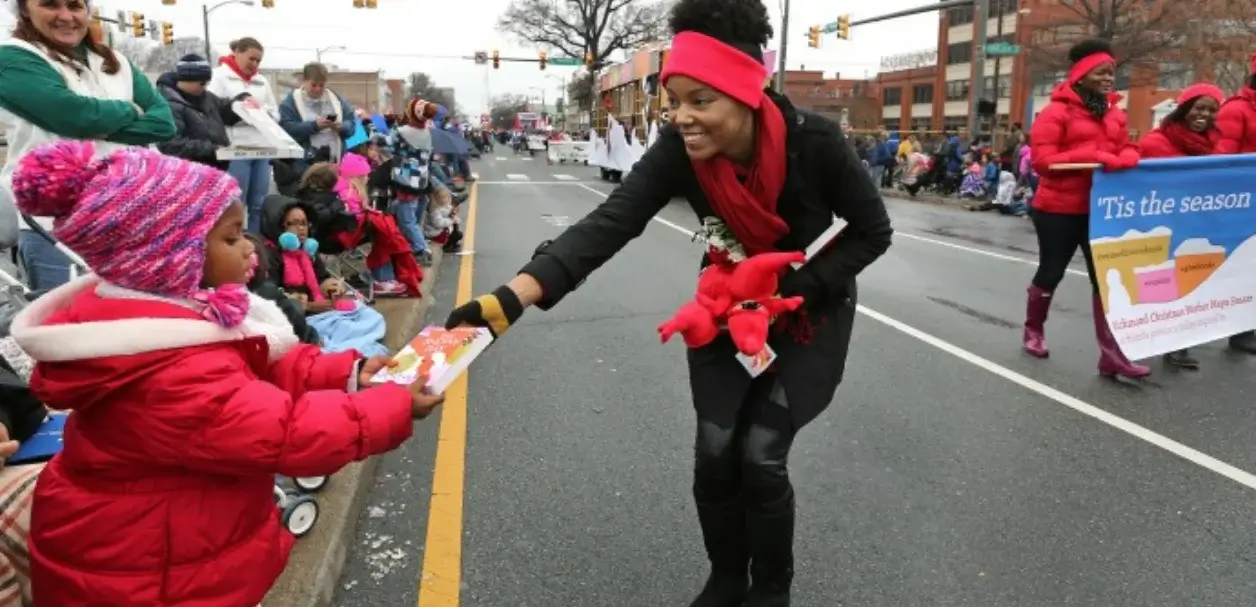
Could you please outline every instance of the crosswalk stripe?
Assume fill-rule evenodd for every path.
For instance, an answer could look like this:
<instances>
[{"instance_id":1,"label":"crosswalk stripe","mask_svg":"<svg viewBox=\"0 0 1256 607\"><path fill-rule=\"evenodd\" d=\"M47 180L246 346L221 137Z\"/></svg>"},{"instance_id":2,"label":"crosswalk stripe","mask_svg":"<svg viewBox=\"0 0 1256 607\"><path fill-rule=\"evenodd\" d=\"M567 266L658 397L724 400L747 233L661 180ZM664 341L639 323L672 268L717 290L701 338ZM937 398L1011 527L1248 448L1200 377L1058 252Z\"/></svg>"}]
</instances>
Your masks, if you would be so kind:
<instances>
[{"instance_id":1,"label":"crosswalk stripe","mask_svg":"<svg viewBox=\"0 0 1256 607\"><path fill-rule=\"evenodd\" d=\"M529 180L529 176L522 174L507 174L506 176L508 180L517 181L525 181Z\"/></svg>"},{"instance_id":2,"label":"crosswalk stripe","mask_svg":"<svg viewBox=\"0 0 1256 607\"><path fill-rule=\"evenodd\" d=\"M505 157L498 156L493 158L496 161L505 161L508 159Z\"/></svg>"},{"instance_id":3,"label":"crosswalk stripe","mask_svg":"<svg viewBox=\"0 0 1256 607\"><path fill-rule=\"evenodd\" d=\"M576 181L579 179L575 176L564 174L554 174L555 178L560 181Z\"/></svg>"}]
</instances>

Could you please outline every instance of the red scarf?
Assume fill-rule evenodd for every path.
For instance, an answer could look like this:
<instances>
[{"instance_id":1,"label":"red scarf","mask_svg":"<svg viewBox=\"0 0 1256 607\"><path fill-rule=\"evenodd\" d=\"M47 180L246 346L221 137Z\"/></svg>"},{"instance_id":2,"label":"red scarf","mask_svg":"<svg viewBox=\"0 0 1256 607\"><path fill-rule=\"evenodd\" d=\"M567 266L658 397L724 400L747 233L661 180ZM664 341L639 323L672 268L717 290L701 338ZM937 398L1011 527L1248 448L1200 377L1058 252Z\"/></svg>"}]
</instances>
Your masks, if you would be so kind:
<instances>
[{"instance_id":1,"label":"red scarf","mask_svg":"<svg viewBox=\"0 0 1256 607\"><path fill-rule=\"evenodd\" d=\"M220 63L228 67L242 79L245 83L249 83L253 77L257 74L256 72L246 73L238 64L233 55L228 55L221 58Z\"/></svg>"},{"instance_id":2,"label":"red scarf","mask_svg":"<svg viewBox=\"0 0 1256 607\"><path fill-rule=\"evenodd\" d=\"M1219 130L1210 128L1201 134L1192 130L1183 122L1164 120L1161 125L1159 130L1177 150L1188 156L1203 156L1212 154L1216 144L1220 138Z\"/></svg>"},{"instance_id":3,"label":"red scarf","mask_svg":"<svg viewBox=\"0 0 1256 607\"><path fill-rule=\"evenodd\" d=\"M710 160L693 163L695 172L702 189L716 214L722 219L750 255L775 250L775 243L788 232L788 226L777 213L778 199L785 182L787 165L786 138L786 126L783 114L765 93L764 98L756 114L757 130L755 160L744 180L738 180L738 167L729 159L721 155Z\"/></svg>"}]
</instances>

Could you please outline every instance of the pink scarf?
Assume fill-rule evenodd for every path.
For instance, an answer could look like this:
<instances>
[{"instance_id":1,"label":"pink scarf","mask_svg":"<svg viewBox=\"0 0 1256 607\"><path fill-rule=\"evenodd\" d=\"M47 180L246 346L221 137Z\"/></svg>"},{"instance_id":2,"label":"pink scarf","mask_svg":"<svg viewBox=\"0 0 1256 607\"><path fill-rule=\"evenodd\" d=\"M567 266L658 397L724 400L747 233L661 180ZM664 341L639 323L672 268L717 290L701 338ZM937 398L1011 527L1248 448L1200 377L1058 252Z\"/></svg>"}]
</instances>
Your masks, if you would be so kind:
<instances>
[{"instance_id":1,"label":"pink scarf","mask_svg":"<svg viewBox=\"0 0 1256 607\"><path fill-rule=\"evenodd\" d=\"M309 290L311 301L324 301L310 255L301 249L292 251L282 251L283 262L283 284L287 287L303 287Z\"/></svg>"}]
</instances>

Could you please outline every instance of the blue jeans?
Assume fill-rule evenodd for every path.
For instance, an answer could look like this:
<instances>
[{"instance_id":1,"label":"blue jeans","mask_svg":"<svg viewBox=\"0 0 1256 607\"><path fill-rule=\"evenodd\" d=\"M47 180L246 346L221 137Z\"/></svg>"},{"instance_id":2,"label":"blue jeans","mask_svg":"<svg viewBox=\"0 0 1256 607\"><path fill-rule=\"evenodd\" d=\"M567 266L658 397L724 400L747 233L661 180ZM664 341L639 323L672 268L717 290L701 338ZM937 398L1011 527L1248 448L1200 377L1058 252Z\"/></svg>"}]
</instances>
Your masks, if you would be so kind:
<instances>
[{"instance_id":1,"label":"blue jeans","mask_svg":"<svg viewBox=\"0 0 1256 607\"><path fill-rule=\"evenodd\" d=\"M427 245L420 226L420 219L426 211L429 200L425 197L419 197L413 200L401 201L397 200L392 203L391 212L395 218L403 235L410 245L413 252L420 253L427 250Z\"/></svg>"},{"instance_id":2,"label":"blue jeans","mask_svg":"<svg viewBox=\"0 0 1256 607\"><path fill-rule=\"evenodd\" d=\"M465 179L470 180L471 176L471 172L469 160L466 155L457 155L455 158L455 166Z\"/></svg>"},{"instance_id":3,"label":"blue jeans","mask_svg":"<svg viewBox=\"0 0 1256 607\"><path fill-rule=\"evenodd\" d=\"M52 243L30 230L21 230L19 234L18 247L19 259L25 271L29 288L33 290L48 290L69 282L71 260Z\"/></svg>"},{"instance_id":4,"label":"blue jeans","mask_svg":"<svg viewBox=\"0 0 1256 607\"><path fill-rule=\"evenodd\" d=\"M371 270L370 272L373 278L377 281L383 282L396 280L396 275L393 266L391 262L377 268Z\"/></svg>"},{"instance_id":5,"label":"blue jeans","mask_svg":"<svg viewBox=\"0 0 1256 607\"><path fill-rule=\"evenodd\" d=\"M429 166L430 179L435 182L447 187L452 184L452 181L441 164L433 162Z\"/></svg>"},{"instance_id":6,"label":"blue jeans","mask_svg":"<svg viewBox=\"0 0 1256 607\"><path fill-rule=\"evenodd\" d=\"M270 169L268 160L254 160L236 160L230 162L228 172L238 183L242 191L243 202L246 209L247 221L247 231L256 234L260 232L261 211L264 198L268 195L270 186Z\"/></svg>"}]
</instances>

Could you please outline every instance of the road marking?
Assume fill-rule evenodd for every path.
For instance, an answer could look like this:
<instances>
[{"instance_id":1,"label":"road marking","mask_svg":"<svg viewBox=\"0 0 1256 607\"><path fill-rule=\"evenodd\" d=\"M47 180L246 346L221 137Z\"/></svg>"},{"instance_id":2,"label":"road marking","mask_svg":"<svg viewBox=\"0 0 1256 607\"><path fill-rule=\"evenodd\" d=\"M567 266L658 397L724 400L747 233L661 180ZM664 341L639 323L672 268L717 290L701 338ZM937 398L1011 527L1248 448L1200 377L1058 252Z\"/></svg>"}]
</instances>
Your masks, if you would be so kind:
<instances>
[{"instance_id":1,"label":"road marking","mask_svg":"<svg viewBox=\"0 0 1256 607\"><path fill-rule=\"evenodd\" d=\"M515 186L524 185L560 185L565 186L582 185L578 183L566 181L536 181L526 180L526 184L524 181L477 181L481 185L511 185Z\"/></svg>"},{"instance_id":2,"label":"road marking","mask_svg":"<svg viewBox=\"0 0 1256 607\"><path fill-rule=\"evenodd\" d=\"M506 176L508 180L515 181L528 181L529 177L524 174L507 174Z\"/></svg>"},{"instance_id":3,"label":"road marking","mask_svg":"<svg viewBox=\"0 0 1256 607\"><path fill-rule=\"evenodd\" d=\"M985 256L996 259L1029 265L1037 266L1039 261L994 252L978 248L967 246L896 230L894 235L966 252ZM1086 277L1088 273L1084 271L1070 268L1065 271L1075 275Z\"/></svg>"},{"instance_id":4,"label":"road marking","mask_svg":"<svg viewBox=\"0 0 1256 607\"><path fill-rule=\"evenodd\" d=\"M500 161L507 161L507 158L505 157L497 156L493 158L495 159L493 160Z\"/></svg>"},{"instance_id":5,"label":"road marking","mask_svg":"<svg viewBox=\"0 0 1256 607\"><path fill-rule=\"evenodd\" d=\"M562 174L553 174L554 178L560 181L577 181L580 179L572 175Z\"/></svg>"},{"instance_id":6,"label":"road marking","mask_svg":"<svg viewBox=\"0 0 1256 607\"><path fill-rule=\"evenodd\" d=\"M1128 420L1095 406L928 333L862 305L857 305L860 313L881 323L1046 398L1168 452L1248 488L1256 491L1256 476L1250 473ZM652 220L688 236L692 236L695 231L656 216ZM580 185L604 198L604 193L584 184ZM987 253L976 248L972 252ZM951 244L936 241L940 244Z\"/></svg>"},{"instance_id":7,"label":"road marking","mask_svg":"<svg viewBox=\"0 0 1256 607\"><path fill-rule=\"evenodd\" d=\"M417 603L418 607L458 607L460 603L464 496L466 456L468 372L464 372L446 391L440 415L437 447ZM460 305L472 300L474 255L461 256L455 304ZM475 249L478 184L472 183L465 218L463 247L467 252Z\"/></svg>"}]
</instances>

